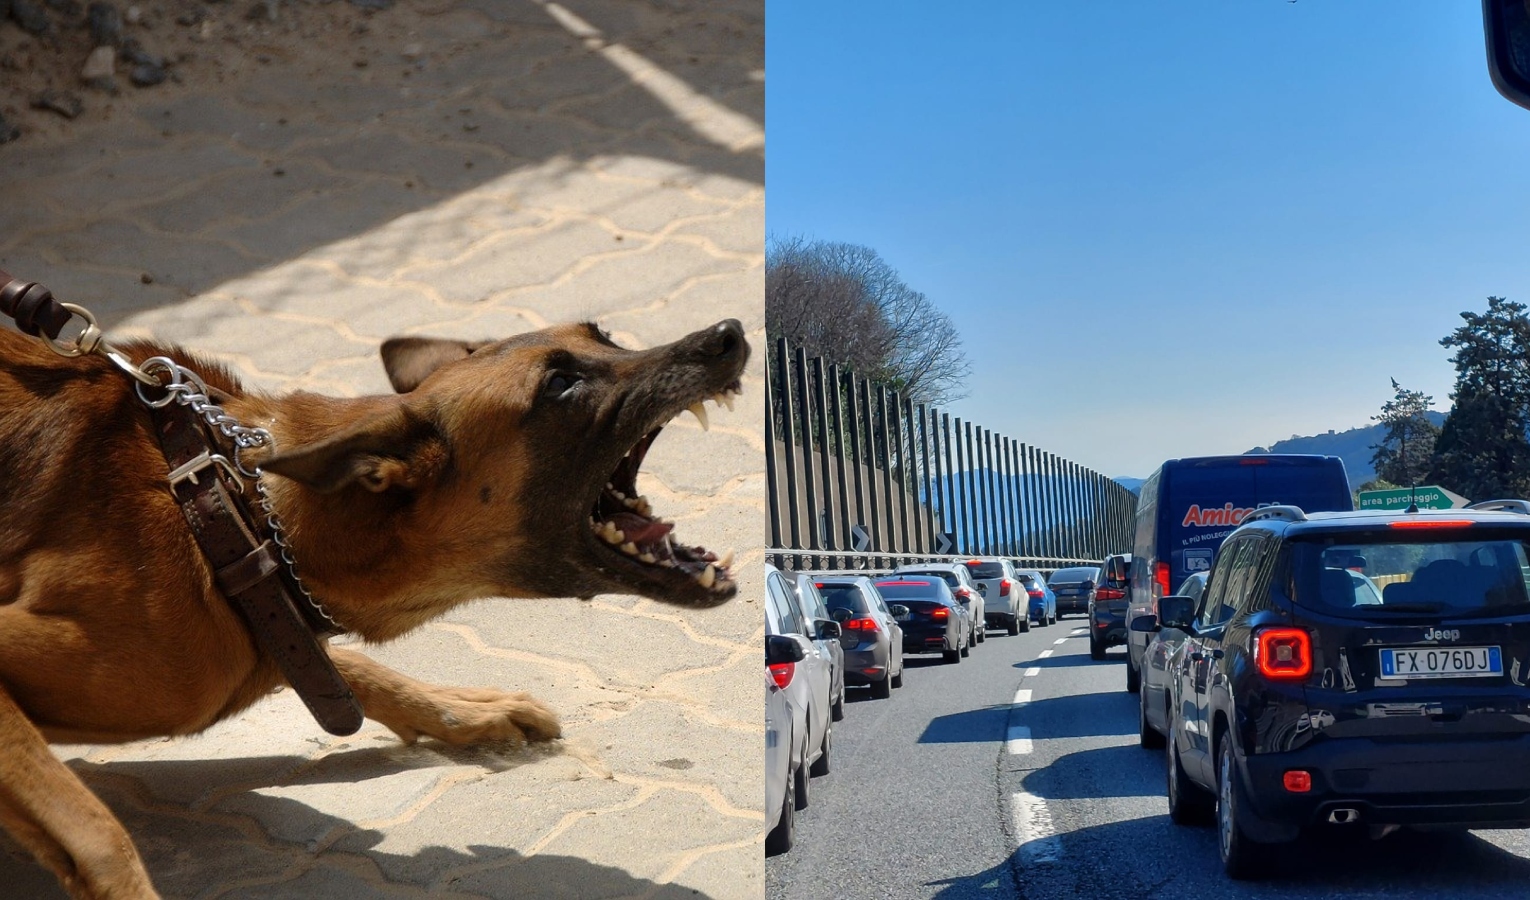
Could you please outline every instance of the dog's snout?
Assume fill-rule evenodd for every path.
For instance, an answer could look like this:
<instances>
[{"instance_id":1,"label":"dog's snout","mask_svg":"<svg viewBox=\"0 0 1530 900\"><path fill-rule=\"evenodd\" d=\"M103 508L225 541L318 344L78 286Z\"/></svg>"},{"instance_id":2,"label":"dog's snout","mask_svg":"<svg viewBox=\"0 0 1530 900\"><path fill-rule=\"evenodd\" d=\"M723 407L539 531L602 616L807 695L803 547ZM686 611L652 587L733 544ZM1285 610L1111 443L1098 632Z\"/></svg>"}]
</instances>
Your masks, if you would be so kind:
<instances>
[{"instance_id":1,"label":"dog's snout","mask_svg":"<svg viewBox=\"0 0 1530 900\"><path fill-rule=\"evenodd\" d=\"M709 356L724 357L733 355L747 347L741 323L735 319L727 319L708 329L699 347L702 353Z\"/></svg>"}]
</instances>

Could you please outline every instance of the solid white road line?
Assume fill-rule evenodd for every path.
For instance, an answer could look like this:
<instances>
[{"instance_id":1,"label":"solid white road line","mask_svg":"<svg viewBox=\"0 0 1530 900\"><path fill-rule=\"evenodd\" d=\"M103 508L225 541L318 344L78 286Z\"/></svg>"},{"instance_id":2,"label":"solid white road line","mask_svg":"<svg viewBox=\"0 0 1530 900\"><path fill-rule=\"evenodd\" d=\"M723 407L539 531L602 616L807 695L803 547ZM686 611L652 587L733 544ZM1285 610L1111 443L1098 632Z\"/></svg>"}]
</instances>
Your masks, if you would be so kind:
<instances>
[{"instance_id":1,"label":"solid white road line","mask_svg":"<svg viewBox=\"0 0 1530 900\"><path fill-rule=\"evenodd\" d=\"M1030 667L1025 670L1022 677L1028 677L1038 675L1040 671L1040 667Z\"/></svg>"},{"instance_id":2,"label":"solid white road line","mask_svg":"<svg viewBox=\"0 0 1530 900\"><path fill-rule=\"evenodd\" d=\"M1027 792L1021 791L1012 795L1011 807L1016 844L1019 851L1029 864L1055 863L1060 859L1062 851L1060 840L1054 832L1051 816L1043 799Z\"/></svg>"}]
</instances>

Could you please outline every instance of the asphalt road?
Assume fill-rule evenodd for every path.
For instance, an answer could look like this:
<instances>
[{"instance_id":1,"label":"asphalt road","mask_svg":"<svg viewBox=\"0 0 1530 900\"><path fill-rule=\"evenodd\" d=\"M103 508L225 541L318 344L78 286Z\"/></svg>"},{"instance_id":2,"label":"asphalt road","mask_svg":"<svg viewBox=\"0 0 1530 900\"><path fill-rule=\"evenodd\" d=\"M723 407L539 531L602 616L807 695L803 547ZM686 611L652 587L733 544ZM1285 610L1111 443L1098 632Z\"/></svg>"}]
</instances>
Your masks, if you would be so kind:
<instances>
[{"instance_id":1,"label":"asphalt road","mask_svg":"<svg viewBox=\"0 0 1530 900\"><path fill-rule=\"evenodd\" d=\"M798 814L795 849L765 862L767 897L783 900L896 900L973 898L1043 900L1065 897L1409 898L1523 898L1530 894L1530 832L1397 833L1379 841L1330 833L1312 835L1283 850L1269 879L1236 884L1221 874L1213 829L1175 826L1166 815L1162 751L1141 750L1136 739L1136 697L1124 691L1123 649L1112 650L1108 662L1090 661L1081 618L1068 618L1055 625L1012 638L994 633L958 665L943 665L937 657L911 657L904 688L880 702L852 689L845 720L835 725L832 773L813 780L810 808Z\"/></svg>"}]
</instances>

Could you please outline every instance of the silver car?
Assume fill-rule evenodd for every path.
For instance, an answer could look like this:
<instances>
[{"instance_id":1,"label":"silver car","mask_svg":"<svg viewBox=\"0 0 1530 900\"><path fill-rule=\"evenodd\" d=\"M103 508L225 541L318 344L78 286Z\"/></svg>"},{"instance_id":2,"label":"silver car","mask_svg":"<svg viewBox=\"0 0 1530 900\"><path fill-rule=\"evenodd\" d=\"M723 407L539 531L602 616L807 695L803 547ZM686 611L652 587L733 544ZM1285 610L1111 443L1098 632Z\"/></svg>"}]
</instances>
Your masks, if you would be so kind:
<instances>
[{"instance_id":1,"label":"silver car","mask_svg":"<svg viewBox=\"0 0 1530 900\"><path fill-rule=\"evenodd\" d=\"M815 580L818 591L828 606L830 614L841 626L844 657L844 676L848 683L870 685L872 698L883 699L890 697L892 688L901 687L903 676L903 633L898 616L908 617L909 609L899 606L889 607L870 579L863 575L820 575Z\"/></svg>"},{"instance_id":2,"label":"silver car","mask_svg":"<svg viewBox=\"0 0 1530 900\"><path fill-rule=\"evenodd\" d=\"M831 693L832 660L815 639L819 635L839 637L839 625L832 621L813 622L805 613L787 573L766 564L766 635L788 636L803 649L803 659L795 665L795 674L787 689L793 709L793 732L802 736L805 770L808 775L819 776L829 773L832 744ZM795 808L801 810L809 803L809 778L799 773L795 785Z\"/></svg>"},{"instance_id":3,"label":"silver car","mask_svg":"<svg viewBox=\"0 0 1530 900\"><path fill-rule=\"evenodd\" d=\"M791 700L791 685L799 677L796 668L806 655L803 647L790 637L772 635L766 637L765 714L766 737L765 756L766 820L772 824L765 841L766 855L785 853L794 844L797 782L804 777L806 747L799 729L806 716L795 709Z\"/></svg>"},{"instance_id":4,"label":"silver car","mask_svg":"<svg viewBox=\"0 0 1530 900\"><path fill-rule=\"evenodd\" d=\"M845 656L842 641L842 629L831 637L815 626L813 637L819 648L830 660L830 707L832 721L841 721L844 716ZM793 583L800 603L810 623L835 622L827 605L818 590L814 579L809 573L797 572Z\"/></svg>"}]
</instances>

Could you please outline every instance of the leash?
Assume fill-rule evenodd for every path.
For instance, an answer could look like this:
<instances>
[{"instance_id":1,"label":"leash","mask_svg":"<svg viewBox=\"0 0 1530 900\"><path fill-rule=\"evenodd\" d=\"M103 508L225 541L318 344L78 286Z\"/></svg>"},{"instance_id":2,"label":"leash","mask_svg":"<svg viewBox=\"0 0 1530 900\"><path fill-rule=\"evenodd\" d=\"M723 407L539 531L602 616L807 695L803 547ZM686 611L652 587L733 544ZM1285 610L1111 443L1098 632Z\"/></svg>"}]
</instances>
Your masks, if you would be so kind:
<instances>
[{"instance_id":1,"label":"leash","mask_svg":"<svg viewBox=\"0 0 1530 900\"><path fill-rule=\"evenodd\" d=\"M93 315L81 306L57 301L44 286L15 279L0 269L0 312L12 318L23 333L40 338L55 352L70 359L93 353L104 356L135 380L136 395L148 409L169 468L168 484L224 595L244 621L259 649L274 661L319 724L329 733L346 736L359 730L364 716L359 703L320 643L343 630L308 590L297 573L286 531L261 480L261 468L247 464L242 455L255 448L274 449L274 439L267 429L242 425L213 401L207 385L198 375L166 357L153 357L138 365L106 341ZM245 480L252 484L265 526L251 512ZM76 318L84 325L76 337L60 339L63 330ZM229 454L220 453L219 435L233 447Z\"/></svg>"}]
</instances>

